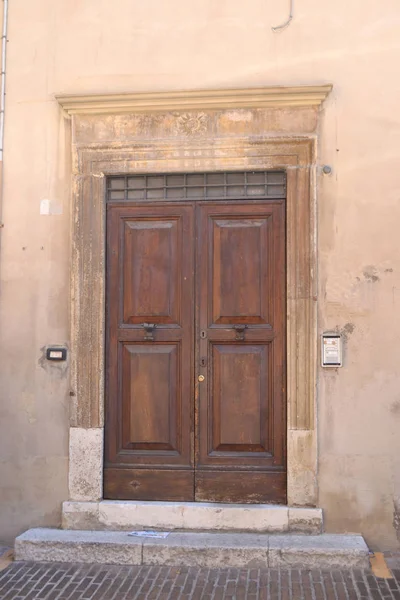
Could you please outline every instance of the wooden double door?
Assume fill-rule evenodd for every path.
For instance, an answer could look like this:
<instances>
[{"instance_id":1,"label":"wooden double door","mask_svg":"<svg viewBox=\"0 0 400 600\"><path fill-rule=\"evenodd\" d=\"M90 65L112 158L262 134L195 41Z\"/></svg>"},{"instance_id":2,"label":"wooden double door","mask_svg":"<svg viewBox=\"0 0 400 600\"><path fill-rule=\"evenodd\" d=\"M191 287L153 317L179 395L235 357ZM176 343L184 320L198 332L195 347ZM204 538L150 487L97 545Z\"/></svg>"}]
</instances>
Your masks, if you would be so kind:
<instances>
[{"instance_id":1,"label":"wooden double door","mask_svg":"<svg viewBox=\"0 0 400 600\"><path fill-rule=\"evenodd\" d=\"M109 499L256 503L267 502L286 503L285 300L285 200L231 201L230 202L168 202L109 205L107 212L107 267L106 418L104 496Z\"/></svg>"}]
</instances>

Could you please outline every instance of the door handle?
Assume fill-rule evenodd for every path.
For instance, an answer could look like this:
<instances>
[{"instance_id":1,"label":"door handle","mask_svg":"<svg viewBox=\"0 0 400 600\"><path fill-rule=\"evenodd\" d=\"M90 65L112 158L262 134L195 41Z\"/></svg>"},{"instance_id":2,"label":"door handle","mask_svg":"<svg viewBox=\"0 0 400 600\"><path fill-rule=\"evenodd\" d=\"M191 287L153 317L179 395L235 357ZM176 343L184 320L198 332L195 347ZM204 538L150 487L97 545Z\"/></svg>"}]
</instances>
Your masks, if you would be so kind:
<instances>
[{"instance_id":1,"label":"door handle","mask_svg":"<svg viewBox=\"0 0 400 600\"><path fill-rule=\"evenodd\" d=\"M245 330L247 327L247 325L245 324L237 324L233 326L236 332L235 340L239 341L243 341L245 338L244 336Z\"/></svg>"},{"instance_id":2,"label":"door handle","mask_svg":"<svg viewBox=\"0 0 400 600\"><path fill-rule=\"evenodd\" d=\"M143 327L145 331L145 333L144 340L149 341L154 341L154 337L153 332L156 326L155 324L151 323L143 323Z\"/></svg>"}]
</instances>

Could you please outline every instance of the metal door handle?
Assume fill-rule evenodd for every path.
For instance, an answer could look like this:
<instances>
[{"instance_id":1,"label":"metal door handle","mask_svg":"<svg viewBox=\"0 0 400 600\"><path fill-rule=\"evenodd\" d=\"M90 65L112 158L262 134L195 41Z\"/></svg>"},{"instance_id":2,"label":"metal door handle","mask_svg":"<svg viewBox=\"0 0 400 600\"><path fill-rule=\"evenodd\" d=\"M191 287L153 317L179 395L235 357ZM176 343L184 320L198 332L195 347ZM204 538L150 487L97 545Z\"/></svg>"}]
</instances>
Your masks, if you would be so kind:
<instances>
[{"instance_id":1,"label":"metal door handle","mask_svg":"<svg viewBox=\"0 0 400 600\"><path fill-rule=\"evenodd\" d=\"M233 326L236 332L236 337L234 338L238 341L242 341L245 339L244 336L245 328L246 330L247 326L246 324L237 324Z\"/></svg>"},{"instance_id":2,"label":"metal door handle","mask_svg":"<svg viewBox=\"0 0 400 600\"><path fill-rule=\"evenodd\" d=\"M156 326L155 324L151 323L143 323L143 327L145 331L145 332L144 340L150 341L154 341L154 339L153 332Z\"/></svg>"}]
</instances>

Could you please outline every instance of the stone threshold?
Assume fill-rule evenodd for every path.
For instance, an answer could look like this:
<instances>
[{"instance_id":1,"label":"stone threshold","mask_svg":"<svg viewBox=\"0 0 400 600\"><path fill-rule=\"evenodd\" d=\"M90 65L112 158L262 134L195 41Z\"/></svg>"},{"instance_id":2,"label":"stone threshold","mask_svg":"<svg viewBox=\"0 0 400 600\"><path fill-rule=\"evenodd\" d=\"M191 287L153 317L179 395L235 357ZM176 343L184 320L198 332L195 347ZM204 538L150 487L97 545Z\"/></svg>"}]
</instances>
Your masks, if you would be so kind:
<instances>
[{"instance_id":1,"label":"stone threshold","mask_svg":"<svg viewBox=\"0 0 400 600\"><path fill-rule=\"evenodd\" d=\"M220 504L196 502L156 502L116 501L105 500L97 502L68 501L63 503L62 524L63 529L80 530L131 530L138 529L211 531L209 532L236 531L254 533L282 533L287 532L313 534L321 534L323 527L323 516L321 508L304 508L265 504Z\"/></svg>"},{"instance_id":2,"label":"stone threshold","mask_svg":"<svg viewBox=\"0 0 400 600\"><path fill-rule=\"evenodd\" d=\"M268 568L369 569L369 550L361 535L324 534L313 536L282 534L216 533L172 532L164 539L159 539L129 536L128 532L98 531L79 531L48 529L30 529L15 540L15 558L19 561L90 563L136 565L185 566L219 568L226 567L249 568Z\"/></svg>"}]
</instances>

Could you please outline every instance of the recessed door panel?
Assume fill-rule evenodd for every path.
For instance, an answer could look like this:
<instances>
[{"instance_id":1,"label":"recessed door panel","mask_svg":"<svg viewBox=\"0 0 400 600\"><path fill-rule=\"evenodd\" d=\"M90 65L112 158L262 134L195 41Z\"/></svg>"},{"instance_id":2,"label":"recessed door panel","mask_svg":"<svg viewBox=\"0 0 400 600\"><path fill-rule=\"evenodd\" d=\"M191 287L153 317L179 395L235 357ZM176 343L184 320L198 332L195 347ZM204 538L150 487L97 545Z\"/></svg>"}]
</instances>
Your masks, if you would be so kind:
<instances>
[{"instance_id":1,"label":"recessed door panel","mask_svg":"<svg viewBox=\"0 0 400 600\"><path fill-rule=\"evenodd\" d=\"M227 456L234 458L242 459L244 454L252 462L260 456L267 456L270 439L269 429L271 408L268 404L271 396L268 389L269 382L268 371L269 354L267 345L229 344L216 344L211 347L212 365L212 377L210 385L210 397L209 426L212 433L212 442L207 456L218 459Z\"/></svg>"},{"instance_id":2,"label":"recessed door panel","mask_svg":"<svg viewBox=\"0 0 400 600\"><path fill-rule=\"evenodd\" d=\"M238 323L269 323L268 264L269 259L268 246L268 217L261 219L248 217L249 218L229 218L223 219L211 216L209 225L212 229L212 236L210 240L212 247L212 288L210 298L212 305L212 320L213 324Z\"/></svg>"},{"instance_id":3,"label":"recessed door panel","mask_svg":"<svg viewBox=\"0 0 400 600\"><path fill-rule=\"evenodd\" d=\"M156 218L142 217L135 220L128 219L124 221L123 239L123 252L121 256L123 275L123 323L132 324L147 322L162 323L179 323L180 311L179 277L180 273L180 260L182 256L182 240L179 229L180 222L178 218L161 220Z\"/></svg>"},{"instance_id":4,"label":"recessed door panel","mask_svg":"<svg viewBox=\"0 0 400 600\"><path fill-rule=\"evenodd\" d=\"M123 344L122 349L122 383L121 390L122 422L123 436L122 449L151 453L160 451L171 452L180 452L180 441L178 437L180 430L180 413L179 408L181 404L180 393L181 385L178 366L180 361L179 344Z\"/></svg>"}]
</instances>

